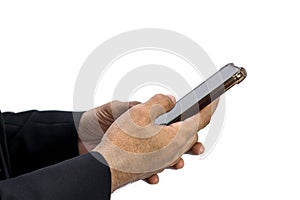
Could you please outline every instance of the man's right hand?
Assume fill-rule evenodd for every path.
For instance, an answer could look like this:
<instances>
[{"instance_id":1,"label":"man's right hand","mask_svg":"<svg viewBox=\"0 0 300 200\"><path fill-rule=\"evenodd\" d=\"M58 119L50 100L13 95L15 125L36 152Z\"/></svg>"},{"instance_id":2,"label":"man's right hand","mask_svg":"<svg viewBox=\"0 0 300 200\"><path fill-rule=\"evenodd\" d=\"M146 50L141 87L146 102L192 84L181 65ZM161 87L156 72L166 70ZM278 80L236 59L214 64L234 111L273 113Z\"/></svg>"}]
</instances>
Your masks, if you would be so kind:
<instances>
[{"instance_id":1,"label":"man's right hand","mask_svg":"<svg viewBox=\"0 0 300 200\"><path fill-rule=\"evenodd\" d=\"M197 132L208 124L217 105L217 100L202 110L196 115L184 121L179 122L166 126L158 125L154 124L154 120L160 115L171 110L175 104L171 97L159 94L154 96L148 101L142 104L136 105L119 117L110 127L105 134L100 144L93 150L100 153L106 160L111 169L112 181L112 191L128 183L149 177L176 163L180 157L194 145L197 141Z\"/></svg>"}]
</instances>

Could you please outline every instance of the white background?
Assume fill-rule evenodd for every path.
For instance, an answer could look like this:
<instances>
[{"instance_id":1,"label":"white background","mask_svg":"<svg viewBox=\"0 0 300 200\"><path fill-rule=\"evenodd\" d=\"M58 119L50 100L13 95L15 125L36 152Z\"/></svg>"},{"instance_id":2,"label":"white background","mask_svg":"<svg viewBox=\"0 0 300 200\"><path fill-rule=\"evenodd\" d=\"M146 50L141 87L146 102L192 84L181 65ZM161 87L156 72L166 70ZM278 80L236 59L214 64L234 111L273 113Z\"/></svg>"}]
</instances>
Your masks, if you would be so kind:
<instances>
[{"instance_id":1,"label":"white background","mask_svg":"<svg viewBox=\"0 0 300 200\"><path fill-rule=\"evenodd\" d=\"M162 175L158 186L150 186L141 181L122 188L112 195L112 199L203 199L299 199L300 170L299 91L299 64L300 30L299 26L300 8L296 1L198 1L155 1L80 1L9 1L0 3L0 103L2 111L21 111L31 109L50 109L73 110L73 93L76 77L84 60L102 42L117 34L137 28L160 28L169 29L183 34L191 38L203 47L219 68L230 61L247 68L248 76L246 80L226 94L226 118L221 138L213 152L205 160L200 160L196 157L186 156L186 167L179 171L165 171Z\"/></svg>"}]
</instances>

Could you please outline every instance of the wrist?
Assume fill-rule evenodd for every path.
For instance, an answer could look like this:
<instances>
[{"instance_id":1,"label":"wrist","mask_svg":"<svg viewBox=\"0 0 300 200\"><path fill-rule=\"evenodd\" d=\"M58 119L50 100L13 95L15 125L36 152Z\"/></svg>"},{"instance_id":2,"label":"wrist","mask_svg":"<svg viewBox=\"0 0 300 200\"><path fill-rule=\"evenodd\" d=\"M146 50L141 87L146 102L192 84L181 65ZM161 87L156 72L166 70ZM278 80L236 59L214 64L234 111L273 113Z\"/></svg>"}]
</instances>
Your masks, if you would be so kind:
<instances>
[{"instance_id":1,"label":"wrist","mask_svg":"<svg viewBox=\"0 0 300 200\"><path fill-rule=\"evenodd\" d=\"M116 190L123 186L124 186L129 183L134 182L134 180L132 174L125 172L120 171L113 168L110 168L111 174L111 191L112 193Z\"/></svg>"},{"instance_id":2,"label":"wrist","mask_svg":"<svg viewBox=\"0 0 300 200\"><path fill-rule=\"evenodd\" d=\"M110 169L111 175L111 193L118 189L119 188L129 183L137 181L139 178L138 174L127 172L121 171L117 169L114 168L115 165L117 161L113 158L117 157L113 155L115 153L110 151L110 152L103 150L100 149L102 148L98 146L92 151L94 151L102 155L102 156L106 161L107 164Z\"/></svg>"},{"instance_id":3,"label":"wrist","mask_svg":"<svg viewBox=\"0 0 300 200\"><path fill-rule=\"evenodd\" d=\"M94 109L93 109L83 113L79 122L78 128L77 133L78 131L78 143L79 155L81 155L89 152L95 148L100 142L104 134L104 133L99 123Z\"/></svg>"}]
</instances>

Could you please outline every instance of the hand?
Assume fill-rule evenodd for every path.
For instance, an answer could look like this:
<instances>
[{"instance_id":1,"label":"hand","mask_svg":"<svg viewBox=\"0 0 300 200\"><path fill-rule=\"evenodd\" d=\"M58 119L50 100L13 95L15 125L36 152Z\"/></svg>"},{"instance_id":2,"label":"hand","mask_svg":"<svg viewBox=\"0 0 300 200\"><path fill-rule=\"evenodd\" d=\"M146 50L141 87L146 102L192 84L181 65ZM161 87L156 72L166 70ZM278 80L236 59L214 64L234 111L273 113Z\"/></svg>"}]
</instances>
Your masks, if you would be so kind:
<instances>
[{"instance_id":1,"label":"hand","mask_svg":"<svg viewBox=\"0 0 300 200\"><path fill-rule=\"evenodd\" d=\"M192 146L186 153L186 154L195 155L199 155L203 153L205 149L202 143L198 142L198 135L196 135L195 142ZM183 168L184 166L184 161L182 157L178 159L173 166L167 168L167 169L171 169L178 170ZM155 174L144 180L145 181L150 184L158 184L159 182L159 178L158 174ZM176 98L175 100L174 96L168 95L166 95L170 97L174 104L176 103Z\"/></svg>"},{"instance_id":2,"label":"hand","mask_svg":"<svg viewBox=\"0 0 300 200\"><path fill-rule=\"evenodd\" d=\"M98 145L107 130L115 120L117 118L130 108L141 103L137 101L125 102L116 101L112 101L101 106L90 110L85 112L81 117L78 129L78 143L79 155L82 155L88 153ZM187 153L194 155L198 155L204 152L204 148L202 144L197 141L193 146ZM159 175L155 174L145 179L145 182L152 184L157 184L159 181ZM169 167L171 169L176 169L174 170L180 169L184 167L184 161L181 157L173 166ZM171 98L175 102L175 98Z\"/></svg>"},{"instance_id":3,"label":"hand","mask_svg":"<svg viewBox=\"0 0 300 200\"><path fill-rule=\"evenodd\" d=\"M193 146L197 140L197 131L205 127L209 122L213 112L216 108L217 102L215 102L205 108L198 114L184 121L175 123L168 126L154 125L155 118L173 108L175 104L170 97L163 95L156 95L144 104L136 105L117 119L108 129L100 144L93 150L102 154L111 168L112 180L112 191L130 182L133 182L148 177L161 171L166 168L175 164L181 156Z\"/></svg>"},{"instance_id":4,"label":"hand","mask_svg":"<svg viewBox=\"0 0 300 200\"><path fill-rule=\"evenodd\" d=\"M78 143L79 155L85 154L89 152L97 146L100 142L105 133L112 123L127 110L135 105L140 104L140 102L134 101L128 102L112 101L101 106L90 110L85 112L81 117L78 129Z\"/></svg>"}]
</instances>

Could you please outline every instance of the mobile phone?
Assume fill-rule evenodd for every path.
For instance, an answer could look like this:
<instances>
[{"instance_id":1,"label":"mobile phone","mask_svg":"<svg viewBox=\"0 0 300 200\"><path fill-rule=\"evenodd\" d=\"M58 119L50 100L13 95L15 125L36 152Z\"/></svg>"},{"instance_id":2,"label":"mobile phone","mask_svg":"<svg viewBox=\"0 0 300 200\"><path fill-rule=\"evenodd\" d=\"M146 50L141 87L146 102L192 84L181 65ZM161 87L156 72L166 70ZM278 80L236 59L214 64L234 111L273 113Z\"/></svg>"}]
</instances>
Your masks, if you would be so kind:
<instances>
[{"instance_id":1,"label":"mobile phone","mask_svg":"<svg viewBox=\"0 0 300 200\"><path fill-rule=\"evenodd\" d=\"M155 120L155 124L168 125L180 121L182 121L198 113L202 109L224 93L232 87L242 81L246 78L247 74L246 70L244 68L235 66L232 62L223 67L217 72L211 76L204 82L202 83L178 101L176 103L174 108L170 111L160 116Z\"/></svg>"}]
</instances>

